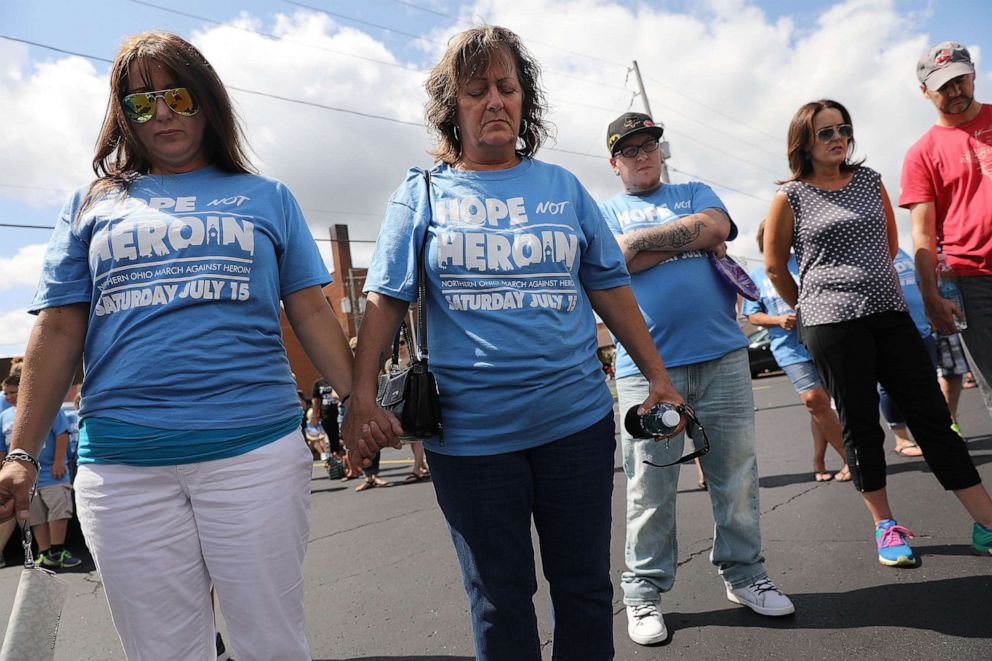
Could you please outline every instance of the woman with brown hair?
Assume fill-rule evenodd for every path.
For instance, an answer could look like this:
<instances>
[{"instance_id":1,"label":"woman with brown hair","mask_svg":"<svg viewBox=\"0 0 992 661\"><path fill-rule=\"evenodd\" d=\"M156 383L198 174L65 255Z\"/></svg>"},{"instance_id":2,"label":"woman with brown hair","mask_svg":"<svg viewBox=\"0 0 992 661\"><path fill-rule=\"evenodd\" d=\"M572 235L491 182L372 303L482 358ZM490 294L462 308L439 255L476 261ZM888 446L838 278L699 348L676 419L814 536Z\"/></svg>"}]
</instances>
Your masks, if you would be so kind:
<instances>
[{"instance_id":1,"label":"woman with brown hair","mask_svg":"<svg viewBox=\"0 0 992 661\"><path fill-rule=\"evenodd\" d=\"M366 461L401 433L397 420L375 405L376 377L409 303L417 298L418 259L425 259L428 333L444 418L444 437L425 440L434 487L454 543L470 605L477 659L538 661L542 654L532 598L537 586L530 523L536 524L545 576L550 584L554 624L553 658L603 660L613 658L613 612L609 552L615 437L613 402L598 361L594 309L631 352L651 385L645 409L661 401L680 403L631 294L623 258L594 201L571 173L533 158L549 131L538 67L513 32L488 25L457 34L427 80L427 122L438 140L429 187L420 171L413 168L390 200L365 287L368 299L356 357L356 382L344 431L352 449Z\"/></svg>"},{"instance_id":2,"label":"woman with brown hair","mask_svg":"<svg viewBox=\"0 0 992 661\"><path fill-rule=\"evenodd\" d=\"M903 411L934 475L945 489L953 491L974 520L972 546L977 553L992 554L992 504L961 438L950 429L951 419L935 377L930 357L909 314L892 261L898 250L897 232L891 204L879 174L851 158L854 151L854 130L850 115L842 104L827 99L804 104L793 117L788 134L788 159L792 175L774 196L765 227L765 266L769 278L786 303L797 310L800 334L837 406L848 464L852 470L853 481L873 519L879 563L888 566L914 566L917 560L907 541L913 534L895 521L887 498L883 432L879 424L876 383L882 384ZM794 248L799 270L799 286L788 271L790 248Z\"/></svg>"},{"instance_id":3,"label":"woman with brown hair","mask_svg":"<svg viewBox=\"0 0 992 661\"><path fill-rule=\"evenodd\" d=\"M216 659L210 587L216 588L237 659L310 659L304 624L302 566L307 540L311 455L298 436L301 412L280 332L280 305L313 362L339 392L349 393L352 358L344 335L320 290L329 278L296 200L281 182L253 174L230 100L214 70L195 47L172 33L146 32L126 39L112 66L110 101L93 163L98 179L72 196L61 214L45 258L42 279L30 310L39 315L28 344L12 450L0 471L0 519L23 514L35 476L35 456L81 358L85 367L80 414L79 469L75 484L80 522L102 578L118 633L129 659Z\"/></svg>"}]
</instances>

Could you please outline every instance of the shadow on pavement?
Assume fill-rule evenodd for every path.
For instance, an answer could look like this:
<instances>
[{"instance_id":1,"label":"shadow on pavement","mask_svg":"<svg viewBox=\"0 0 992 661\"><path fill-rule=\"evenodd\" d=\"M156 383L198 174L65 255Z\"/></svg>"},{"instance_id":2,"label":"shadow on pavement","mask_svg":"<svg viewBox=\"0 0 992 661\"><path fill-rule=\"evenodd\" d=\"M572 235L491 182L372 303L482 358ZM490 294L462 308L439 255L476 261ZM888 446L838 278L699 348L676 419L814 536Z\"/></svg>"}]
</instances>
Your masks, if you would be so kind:
<instances>
[{"instance_id":1,"label":"shadow on pavement","mask_svg":"<svg viewBox=\"0 0 992 661\"><path fill-rule=\"evenodd\" d=\"M946 580L890 584L865 588L848 592L796 594L790 595L796 607L796 615L784 618L769 618L758 615L745 608L737 608L701 613L665 613L673 638L679 629L712 626L724 626L798 630L843 630L873 627L893 627L915 629L964 638L986 638L992 635L992 620L985 609L976 606L975 597L992 591L992 576L973 576ZM961 547L953 546L929 547L926 552L933 552L957 554Z\"/></svg>"},{"instance_id":2,"label":"shadow on pavement","mask_svg":"<svg viewBox=\"0 0 992 661\"><path fill-rule=\"evenodd\" d=\"M473 661L475 657L471 656L432 655L424 656L402 655L404 656L382 656L360 657L353 657L338 659L314 659L314 661Z\"/></svg>"}]
</instances>

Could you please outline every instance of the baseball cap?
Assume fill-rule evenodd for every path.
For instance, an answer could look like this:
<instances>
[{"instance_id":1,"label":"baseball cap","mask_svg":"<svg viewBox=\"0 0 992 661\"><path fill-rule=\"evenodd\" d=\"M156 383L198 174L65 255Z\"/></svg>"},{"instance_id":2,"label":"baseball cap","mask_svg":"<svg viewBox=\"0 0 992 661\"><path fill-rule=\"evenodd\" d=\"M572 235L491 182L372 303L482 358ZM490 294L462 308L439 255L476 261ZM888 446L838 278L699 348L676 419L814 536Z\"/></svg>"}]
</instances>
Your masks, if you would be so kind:
<instances>
[{"instance_id":1,"label":"baseball cap","mask_svg":"<svg viewBox=\"0 0 992 661\"><path fill-rule=\"evenodd\" d=\"M966 47L959 43L951 41L945 41L930 48L921 55L917 65L917 74L919 81L931 90L937 90L953 78L967 74L973 74L975 70L970 54Z\"/></svg>"},{"instance_id":2,"label":"baseball cap","mask_svg":"<svg viewBox=\"0 0 992 661\"><path fill-rule=\"evenodd\" d=\"M648 114L629 112L622 115L609 124L607 135L607 147L611 154L615 153L613 148L623 139L636 134L646 132L657 138L661 138L664 130L661 126L656 125Z\"/></svg>"}]
</instances>

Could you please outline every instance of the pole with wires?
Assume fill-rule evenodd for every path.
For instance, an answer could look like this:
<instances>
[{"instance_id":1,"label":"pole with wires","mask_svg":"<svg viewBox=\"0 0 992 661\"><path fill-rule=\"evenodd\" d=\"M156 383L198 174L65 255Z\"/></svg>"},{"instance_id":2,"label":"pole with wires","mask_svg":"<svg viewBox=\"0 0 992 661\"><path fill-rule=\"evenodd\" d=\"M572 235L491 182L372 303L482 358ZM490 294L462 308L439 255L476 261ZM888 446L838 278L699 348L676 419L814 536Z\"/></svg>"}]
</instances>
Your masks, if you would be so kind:
<instances>
[{"instance_id":1,"label":"pole with wires","mask_svg":"<svg viewBox=\"0 0 992 661\"><path fill-rule=\"evenodd\" d=\"M645 111L649 115L650 115L657 125L664 128L664 124L656 119L651 110L649 101L644 88L641 75L637 61L633 60L633 69L639 90L638 94L642 99ZM660 145L662 158L661 163L661 179L663 183L670 183L669 173L666 161L671 157L671 153L670 146L666 139L662 136Z\"/></svg>"}]
</instances>

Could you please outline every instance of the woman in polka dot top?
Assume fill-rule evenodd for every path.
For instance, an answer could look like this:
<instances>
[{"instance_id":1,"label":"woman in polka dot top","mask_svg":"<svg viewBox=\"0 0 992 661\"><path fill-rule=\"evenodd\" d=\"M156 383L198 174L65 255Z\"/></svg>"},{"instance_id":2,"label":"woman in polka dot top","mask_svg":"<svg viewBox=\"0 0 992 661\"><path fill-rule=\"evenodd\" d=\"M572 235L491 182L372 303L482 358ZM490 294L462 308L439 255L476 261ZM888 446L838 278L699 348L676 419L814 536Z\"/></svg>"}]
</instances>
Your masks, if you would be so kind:
<instances>
[{"instance_id":1,"label":"woman in polka dot top","mask_svg":"<svg viewBox=\"0 0 992 661\"><path fill-rule=\"evenodd\" d=\"M853 470L853 479L873 519L879 560L884 566L914 566L917 561L907 541L913 534L894 520L887 498L883 430L879 424L876 382L883 384L903 411L932 471L944 488L953 491L975 521L972 545L992 523L992 500L983 486L962 439L950 429L951 420L926 349L908 313L892 261L898 249L898 237L891 203L878 173L852 158L854 143L851 115L839 102L824 100L804 104L792 119L788 134L788 160L792 174L775 195L767 219L765 233L766 272L783 299L798 310L800 334L838 407L848 462ZM787 269L790 249L795 251L800 273L798 287Z\"/></svg>"}]
</instances>

